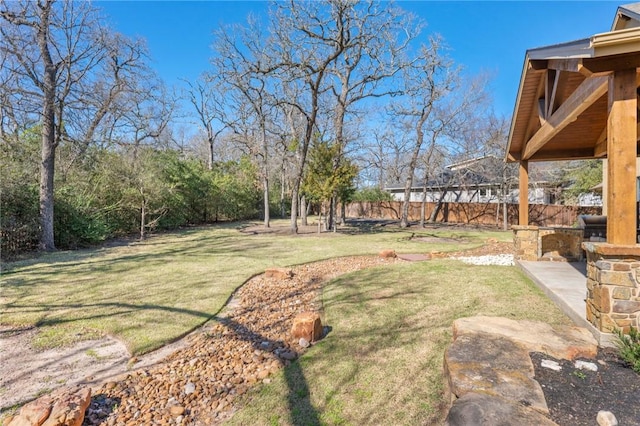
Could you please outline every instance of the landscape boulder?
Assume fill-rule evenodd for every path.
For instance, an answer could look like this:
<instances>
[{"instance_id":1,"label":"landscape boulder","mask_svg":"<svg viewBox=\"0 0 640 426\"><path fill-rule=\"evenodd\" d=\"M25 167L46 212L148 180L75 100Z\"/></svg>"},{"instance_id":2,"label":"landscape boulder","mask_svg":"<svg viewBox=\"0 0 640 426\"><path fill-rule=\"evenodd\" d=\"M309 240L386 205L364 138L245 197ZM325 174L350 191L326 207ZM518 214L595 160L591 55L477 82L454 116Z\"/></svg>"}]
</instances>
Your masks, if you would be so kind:
<instances>
[{"instance_id":1,"label":"landscape boulder","mask_svg":"<svg viewBox=\"0 0 640 426\"><path fill-rule=\"evenodd\" d=\"M297 315L293 320L293 325L291 330L292 336L296 339L304 339L308 342L313 342L322 338L322 325L320 317L316 312L306 312Z\"/></svg>"},{"instance_id":2,"label":"landscape boulder","mask_svg":"<svg viewBox=\"0 0 640 426\"><path fill-rule=\"evenodd\" d=\"M383 250L379 253L379 257L386 259L396 258L397 256L396 252L393 250L389 250Z\"/></svg>"},{"instance_id":3,"label":"landscape boulder","mask_svg":"<svg viewBox=\"0 0 640 426\"><path fill-rule=\"evenodd\" d=\"M4 424L6 426L78 426L82 425L87 407L89 406L91 398L91 392L90 388L76 388L63 388L56 391L49 395L42 396L36 400L24 405L15 416L7 419Z\"/></svg>"},{"instance_id":4,"label":"landscape boulder","mask_svg":"<svg viewBox=\"0 0 640 426\"><path fill-rule=\"evenodd\" d=\"M270 268L266 269L264 274L265 278L271 278L280 280L289 279L293 277L293 271L289 268Z\"/></svg>"}]
</instances>

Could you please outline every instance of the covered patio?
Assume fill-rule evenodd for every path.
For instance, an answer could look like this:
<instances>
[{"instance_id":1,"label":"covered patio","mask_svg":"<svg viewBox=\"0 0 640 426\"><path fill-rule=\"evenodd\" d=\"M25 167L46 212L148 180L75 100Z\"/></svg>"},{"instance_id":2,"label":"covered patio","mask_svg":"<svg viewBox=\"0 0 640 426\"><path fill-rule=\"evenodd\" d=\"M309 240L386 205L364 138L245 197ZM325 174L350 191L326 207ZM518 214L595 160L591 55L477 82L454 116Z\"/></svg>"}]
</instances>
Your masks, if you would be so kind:
<instances>
[{"instance_id":1,"label":"covered patio","mask_svg":"<svg viewBox=\"0 0 640 426\"><path fill-rule=\"evenodd\" d=\"M640 326L640 288L638 284L640 273L640 247L637 243L638 215L637 206L636 159L638 155L638 97L640 57L640 3L618 7L611 31L580 40L528 50L526 54L510 131L506 160L519 163L519 225L513 227L517 258L527 273L539 275L557 266L532 265L528 270L526 264L542 260L545 242L560 258L580 261L586 256L586 278L575 278L583 284L575 290L586 296L584 311L585 319L598 332L596 336L601 342L614 330ZM607 163L603 192L606 208L606 242L584 242L580 232L569 228L541 228L529 225L528 206L529 162L555 160L604 159Z\"/></svg>"}]
</instances>

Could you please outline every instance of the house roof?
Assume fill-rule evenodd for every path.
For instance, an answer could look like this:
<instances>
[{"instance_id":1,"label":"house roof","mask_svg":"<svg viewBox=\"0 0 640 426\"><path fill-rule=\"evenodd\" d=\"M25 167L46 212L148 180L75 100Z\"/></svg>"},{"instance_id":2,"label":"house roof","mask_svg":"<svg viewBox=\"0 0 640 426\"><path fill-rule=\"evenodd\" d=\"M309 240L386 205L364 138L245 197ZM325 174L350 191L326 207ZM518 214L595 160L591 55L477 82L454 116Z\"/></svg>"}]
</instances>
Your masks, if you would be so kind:
<instances>
[{"instance_id":1,"label":"house roof","mask_svg":"<svg viewBox=\"0 0 640 426\"><path fill-rule=\"evenodd\" d=\"M612 26L611 31L619 30L629 28L635 27L640 25L640 3L634 3L630 4L619 6L615 17Z\"/></svg>"},{"instance_id":2,"label":"house roof","mask_svg":"<svg viewBox=\"0 0 640 426\"><path fill-rule=\"evenodd\" d=\"M615 71L640 67L640 2L619 7L610 32L596 34L583 39L531 49L526 52L510 131L506 157L507 161L526 160L530 161L557 160L605 157L607 131L609 75Z\"/></svg>"}]
</instances>

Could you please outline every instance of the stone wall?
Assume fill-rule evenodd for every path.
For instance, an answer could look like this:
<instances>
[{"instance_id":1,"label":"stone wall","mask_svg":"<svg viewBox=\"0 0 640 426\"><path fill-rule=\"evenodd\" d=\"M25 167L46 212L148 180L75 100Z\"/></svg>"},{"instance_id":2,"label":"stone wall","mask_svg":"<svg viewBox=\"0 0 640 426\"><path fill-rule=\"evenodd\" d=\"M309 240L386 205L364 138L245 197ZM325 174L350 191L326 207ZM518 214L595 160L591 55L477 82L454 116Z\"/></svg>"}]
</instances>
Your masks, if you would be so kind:
<instances>
[{"instance_id":1,"label":"stone wall","mask_svg":"<svg viewBox=\"0 0 640 426\"><path fill-rule=\"evenodd\" d=\"M513 226L514 237L515 255L516 260L535 261L543 260L554 261L579 261L583 259L582 243L583 237L583 230L579 228L552 228L532 226Z\"/></svg>"},{"instance_id":2,"label":"stone wall","mask_svg":"<svg viewBox=\"0 0 640 426\"><path fill-rule=\"evenodd\" d=\"M640 246L616 246L604 243L594 243L586 242L582 244L587 254L587 320L602 332L609 333L620 327L625 333L632 327L640 327Z\"/></svg>"},{"instance_id":3,"label":"stone wall","mask_svg":"<svg viewBox=\"0 0 640 426\"><path fill-rule=\"evenodd\" d=\"M579 261L583 260L582 244L584 231L580 228L540 228L538 235L539 244L538 249L538 260L563 261Z\"/></svg>"}]
</instances>

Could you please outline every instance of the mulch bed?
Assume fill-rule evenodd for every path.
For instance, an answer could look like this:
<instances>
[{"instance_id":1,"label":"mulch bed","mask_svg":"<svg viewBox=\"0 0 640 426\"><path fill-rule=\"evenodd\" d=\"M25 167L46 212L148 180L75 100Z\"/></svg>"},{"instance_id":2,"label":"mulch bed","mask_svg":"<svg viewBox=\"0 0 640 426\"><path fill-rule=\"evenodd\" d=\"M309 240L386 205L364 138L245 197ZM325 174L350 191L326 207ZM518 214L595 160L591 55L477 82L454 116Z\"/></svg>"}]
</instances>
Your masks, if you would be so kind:
<instances>
[{"instance_id":1,"label":"mulch bed","mask_svg":"<svg viewBox=\"0 0 640 426\"><path fill-rule=\"evenodd\" d=\"M620 360L615 349L601 348L595 360L583 360L596 364L598 368L596 372L575 368L574 362L566 360L558 360L541 353L532 353L531 357L535 368L535 379L542 387L552 420L561 426L596 426L596 418L600 410L613 412L620 426L640 426L640 376ZM561 371L540 367L543 359L555 361L562 367Z\"/></svg>"}]
</instances>

